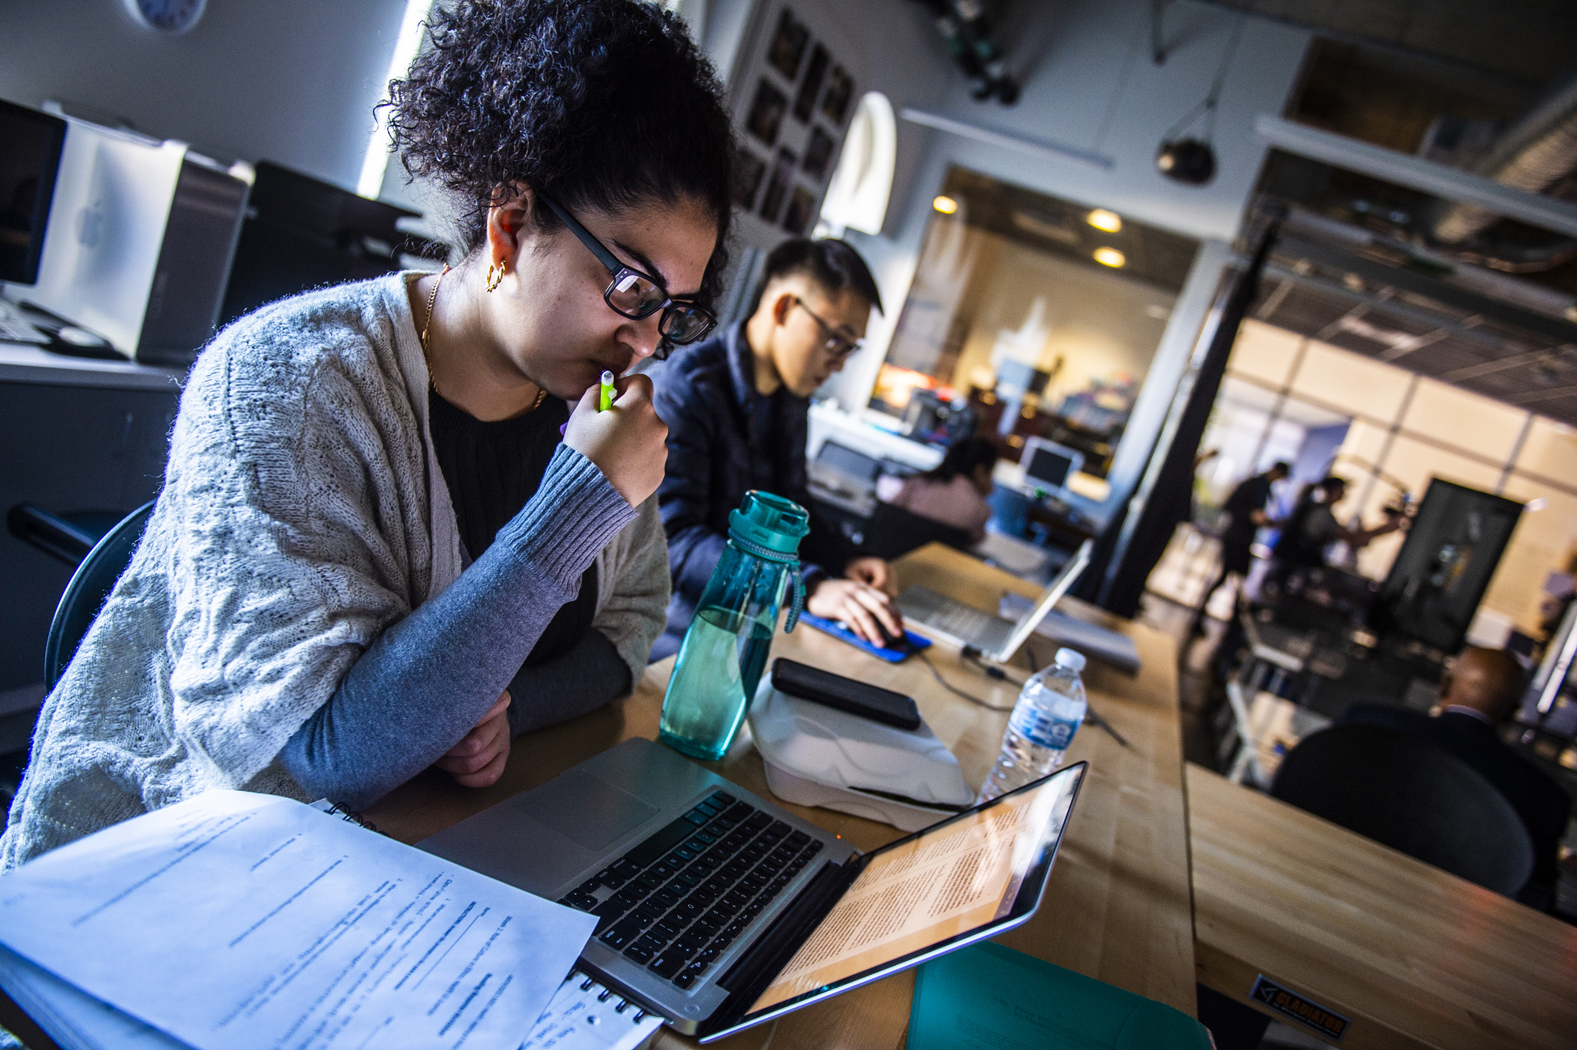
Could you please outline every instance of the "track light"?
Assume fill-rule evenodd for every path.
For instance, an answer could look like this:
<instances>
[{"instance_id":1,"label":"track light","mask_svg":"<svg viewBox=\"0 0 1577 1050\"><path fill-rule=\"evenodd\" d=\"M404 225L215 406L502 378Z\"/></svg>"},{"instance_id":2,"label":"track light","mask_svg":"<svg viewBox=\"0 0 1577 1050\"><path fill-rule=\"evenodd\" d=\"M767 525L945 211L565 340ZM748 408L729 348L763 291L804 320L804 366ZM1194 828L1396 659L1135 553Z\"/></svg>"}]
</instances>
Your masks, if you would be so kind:
<instances>
[{"instance_id":1,"label":"track light","mask_svg":"<svg viewBox=\"0 0 1577 1050\"><path fill-rule=\"evenodd\" d=\"M1163 141L1156 156L1156 165L1161 174L1175 181L1190 185L1203 185L1213 178L1216 168L1215 154L1209 142L1190 138Z\"/></svg>"}]
</instances>

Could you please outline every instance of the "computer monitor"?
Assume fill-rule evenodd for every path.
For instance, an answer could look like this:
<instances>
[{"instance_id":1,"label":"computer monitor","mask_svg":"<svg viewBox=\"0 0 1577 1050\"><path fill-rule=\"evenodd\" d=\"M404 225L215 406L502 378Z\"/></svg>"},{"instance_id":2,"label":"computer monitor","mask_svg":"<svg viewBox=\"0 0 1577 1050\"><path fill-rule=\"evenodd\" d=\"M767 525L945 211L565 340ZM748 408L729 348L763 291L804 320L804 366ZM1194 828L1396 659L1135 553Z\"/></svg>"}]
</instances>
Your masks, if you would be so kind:
<instances>
[{"instance_id":1,"label":"computer monitor","mask_svg":"<svg viewBox=\"0 0 1577 1050\"><path fill-rule=\"evenodd\" d=\"M1025 486L1044 489L1054 492L1065 489L1068 479L1082 468L1083 458L1082 452L1039 438L1031 438L1026 441L1021 459Z\"/></svg>"},{"instance_id":2,"label":"computer monitor","mask_svg":"<svg viewBox=\"0 0 1577 1050\"><path fill-rule=\"evenodd\" d=\"M1379 587L1370 620L1383 633L1414 640L1451 654L1459 649L1523 509L1522 503L1433 477L1384 583Z\"/></svg>"},{"instance_id":3,"label":"computer monitor","mask_svg":"<svg viewBox=\"0 0 1577 1050\"><path fill-rule=\"evenodd\" d=\"M882 465L880 460L863 454L831 440L827 440L822 444L815 461L817 465L837 472L853 481L869 486L874 485Z\"/></svg>"},{"instance_id":4,"label":"computer monitor","mask_svg":"<svg viewBox=\"0 0 1577 1050\"><path fill-rule=\"evenodd\" d=\"M0 99L0 281L29 285L36 283L66 130L65 120Z\"/></svg>"}]
</instances>

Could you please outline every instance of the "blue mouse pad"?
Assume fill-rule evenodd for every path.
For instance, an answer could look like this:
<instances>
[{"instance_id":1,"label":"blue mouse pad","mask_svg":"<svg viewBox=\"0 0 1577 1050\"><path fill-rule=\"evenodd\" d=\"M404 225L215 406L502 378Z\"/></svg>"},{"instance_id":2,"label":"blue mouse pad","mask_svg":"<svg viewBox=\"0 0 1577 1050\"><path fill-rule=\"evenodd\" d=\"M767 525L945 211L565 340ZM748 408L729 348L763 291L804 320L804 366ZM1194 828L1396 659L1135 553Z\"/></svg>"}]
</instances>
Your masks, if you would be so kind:
<instances>
[{"instance_id":1,"label":"blue mouse pad","mask_svg":"<svg viewBox=\"0 0 1577 1050\"><path fill-rule=\"evenodd\" d=\"M802 611L800 617L801 622L833 636L887 662L896 663L906 659L910 653L928 648L933 644L931 640L912 631L906 631L905 635L910 647L907 651L877 647L861 638L838 621L827 620Z\"/></svg>"}]
</instances>

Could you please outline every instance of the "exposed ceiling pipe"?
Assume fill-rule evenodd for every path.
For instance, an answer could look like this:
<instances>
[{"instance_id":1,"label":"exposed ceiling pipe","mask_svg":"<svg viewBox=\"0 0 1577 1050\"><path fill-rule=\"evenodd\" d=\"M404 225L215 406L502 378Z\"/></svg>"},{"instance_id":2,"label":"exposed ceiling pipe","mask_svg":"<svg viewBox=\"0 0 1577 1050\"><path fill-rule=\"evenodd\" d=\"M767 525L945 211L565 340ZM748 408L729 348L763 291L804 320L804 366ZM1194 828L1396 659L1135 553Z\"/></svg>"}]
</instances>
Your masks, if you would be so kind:
<instances>
[{"instance_id":1,"label":"exposed ceiling pipe","mask_svg":"<svg viewBox=\"0 0 1577 1050\"><path fill-rule=\"evenodd\" d=\"M1577 77L1568 78L1503 135L1491 153L1473 167L1474 172L1508 187L1534 193L1546 193L1577 170ZM1460 202L1442 203L1428 221L1426 229L1430 241L1468 253L1497 269L1521 272L1552 268L1577 255L1577 241L1567 238L1518 246L1482 236L1502 218L1486 208Z\"/></svg>"}]
</instances>

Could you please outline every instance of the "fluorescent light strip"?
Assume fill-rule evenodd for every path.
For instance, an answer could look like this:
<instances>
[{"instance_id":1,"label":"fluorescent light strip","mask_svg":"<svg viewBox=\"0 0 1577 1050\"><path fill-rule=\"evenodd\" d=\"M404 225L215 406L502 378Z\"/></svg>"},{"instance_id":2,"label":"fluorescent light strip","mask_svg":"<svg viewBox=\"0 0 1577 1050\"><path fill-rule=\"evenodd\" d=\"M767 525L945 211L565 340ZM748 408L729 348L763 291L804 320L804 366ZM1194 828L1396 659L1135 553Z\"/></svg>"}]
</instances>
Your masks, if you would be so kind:
<instances>
[{"instance_id":1,"label":"fluorescent light strip","mask_svg":"<svg viewBox=\"0 0 1577 1050\"><path fill-rule=\"evenodd\" d=\"M385 91L389 82L406 74L419 49L423 22L430 10L433 0L407 0L401 26L384 83ZM388 142L386 110L378 106L374 111L374 127L364 159L356 191L359 196L375 200L379 197L389 159L392 153ZM380 93L380 102L385 100Z\"/></svg>"}]
</instances>

